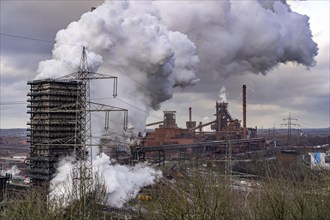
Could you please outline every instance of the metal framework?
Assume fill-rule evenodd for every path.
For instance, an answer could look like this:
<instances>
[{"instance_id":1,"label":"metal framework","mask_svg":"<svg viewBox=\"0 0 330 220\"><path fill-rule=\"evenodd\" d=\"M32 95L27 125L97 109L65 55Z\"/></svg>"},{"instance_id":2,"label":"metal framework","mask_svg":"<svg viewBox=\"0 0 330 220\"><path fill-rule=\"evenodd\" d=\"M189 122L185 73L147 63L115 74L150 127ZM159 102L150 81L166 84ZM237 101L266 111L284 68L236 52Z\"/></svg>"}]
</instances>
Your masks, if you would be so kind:
<instances>
[{"instance_id":1,"label":"metal framework","mask_svg":"<svg viewBox=\"0 0 330 220\"><path fill-rule=\"evenodd\" d=\"M149 152L163 152L177 150L183 150L189 148L204 148L209 150L216 149L225 149L225 150L229 149L229 143L231 149L233 146L237 146L244 145L248 146L251 144L260 143L264 144L266 139L262 138L254 138L252 139L242 139L230 140L230 143L228 140L224 140L212 141L195 143L185 144L171 144L158 146L138 147L132 149L132 151L133 159L137 161L146 159L145 158L145 154ZM215 153L217 152L212 152Z\"/></svg>"},{"instance_id":2,"label":"metal framework","mask_svg":"<svg viewBox=\"0 0 330 220\"><path fill-rule=\"evenodd\" d=\"M87 214L88 198L93 189L92 145L94 146L91 127L91 112L105 112L105 124L109 127L109 113L112 111L119 111L124 112L124 130L127 129L128 110L103 104L95 103L90 101L90 81L96 79L114 79L113 96L117 97L117 77L91 72L88 68L86 50L84 46L78 72L67 75L57 79L27 82L31 85L31 91L28 95L31 103L29 113L31 114L30 129L30 133L31 153L30 151L32 181L37 182L49 182L53 176L56 170L56 164L61 156L74 154L75 160L72 173L73 195L73 200L80 200L79 205L79 213L73 214L72 218L82 219L89 218ZM40 87L45 89L37 89ZM57 151L55 149L62 149Z\"/></svg>"},{"instance_id":3,"label":"metal framework","mask_svg":"<svg viewBox=\"0 0 330 220\"><path fill-rule=\"evenodd\" d=\"M226 129L227 127L228 121L229 121L233 120L228 110L228 103L223 102L221 103L216 102L216 114L213 115L216 116L216 122L215 124L211 126L211 129L218 131L222 131Z\"/></svg>"},{"instance_id":4,"label":"metal framework","mask_svg":"<svg viewBox=\"0 0 330 220\"><path fill-rule=\"evenodd\" d=\"M290 113L289 111L289 115L288 118L284 118L283 120L288 122L286 123L284 123L280 125L288 126L287 131L287 136L288 146L291 146L292 142L292 126L298 126L300 125L292 122L293 121L298 121L298 119L294 118L292 118Z\"/></svg>"},{"instance_id":5,"label":"metal framework","mask_svg":"<svg viewBox=\"0 0 330 220\"><path fill-rule=\"evenodd\" d=\"M117 77L100 74L89 71L85 46L83 48L82 55L78 72L59 78L61 80L77 80L81 82L80 95L77 99L78 110L76 114L76 128L77 128L75 136L75 154L76 160L73 167L73 195L75 199L80 199L80 213L78 213L79 219L86 218L90 218L87 215L87 203L88 195L93 191L93 184L92 147L91 115L91 111L103 111L107 112L114 111L125 111L124 124L124 129L127 129L127 110L96 103L92 103L90 100L90 80L99 79L114 79L113 96L117 97Z\"/></svg>"},{"instance_id":6,"label":"metal framework","mask_svg":"<svg viewBox=\"0 0 330 220\"><path fill-rule=\"evenodd\" d=\"M48 186L49 182L56 171L56 165L60 158L73 153L74 149L74 136L76 132L76 116L77 106L75 105L78 95L79 82L75 81L67 81L63 82L50 79L38 80L28 82L30 89L28 101L30 104L28 105L30 117L29 127L30 157L30 176L33 186ZM51 110L62 105L71 106L67 108L65 113L53 111Z\"/></svg>"}]
</instances>

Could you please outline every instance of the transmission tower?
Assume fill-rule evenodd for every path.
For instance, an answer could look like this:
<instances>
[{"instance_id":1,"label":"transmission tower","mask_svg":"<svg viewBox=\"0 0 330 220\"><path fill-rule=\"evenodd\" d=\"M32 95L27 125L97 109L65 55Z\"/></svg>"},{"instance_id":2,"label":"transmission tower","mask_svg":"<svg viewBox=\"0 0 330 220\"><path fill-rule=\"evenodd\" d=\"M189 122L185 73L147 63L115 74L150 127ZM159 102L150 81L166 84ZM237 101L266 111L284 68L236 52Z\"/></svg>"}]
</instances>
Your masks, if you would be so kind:
<instances>
[{"instance_id":1,"label":"transmission tower","mask_svg":"<svg viewBox=\"0 0 330 220\"><path fill-rule=\"evenodd\" d=\"M117 97L117 77L91 72L88 67L86 51L85 47L83 47L80 64L78 72L67 75L57 79L62 81L69 80L67 81L74 80L80 83L79 91L77 91L77 101L75 105L76 113L76 123L74 151L75 159L72 172L73 196L74 200L79 201L79 206L78 213L74 213L72 217L78 219L86 219L90 218L87 211L88 205L88 197L91 193L93 189L93 173L92 152L93 140L91 126L91 112L105 112L106 124L109 125L109 112L114 111L120 111L124 112L124 130L128 129L127 128L128 109L125 109L92 102L90 100L90 80L97 79L114 79L113 90L113 96ZM65 111L69 106L62 105L60 111Z\"/></svg>"},{"instance_id":2,"label":"transmission tower","mask_svg":"<svg viewBox=\"0 0 330 220\"><path fill-rule=\"evenodd\" d=\"M280 125L287 126L288 126L287 131L288 146L291 146L292 138L292 126L299 126L299 124L293 123L291 122L294 121L298 121L298 119L294 118L292 118L290 113L289 111L289 115L288 117L283 119L285 121L287 121L287 123L284 123Z\"/></svg>"}]
</instances>

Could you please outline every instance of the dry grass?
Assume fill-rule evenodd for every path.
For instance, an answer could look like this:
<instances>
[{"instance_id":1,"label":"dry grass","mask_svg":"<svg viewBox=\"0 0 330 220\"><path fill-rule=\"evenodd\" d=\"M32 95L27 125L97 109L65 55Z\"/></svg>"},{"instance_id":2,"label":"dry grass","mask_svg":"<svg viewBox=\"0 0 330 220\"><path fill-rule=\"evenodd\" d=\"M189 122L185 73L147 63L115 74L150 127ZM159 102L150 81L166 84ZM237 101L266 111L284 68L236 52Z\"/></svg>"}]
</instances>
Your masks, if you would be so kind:
<instances>
[{"instance_id":1,"label":"dry grass","mask_svg":"<svg viewBox=\"0 0 330 220\"><path fill-rule=\"evenodd\" d=\"M162 182L153 192L152 197L154 198L152 202L146 202L141 204L141 219L207 219L211 220L216 219L304 219L330 219L330 190L329 173L321 172L316 173L302 167L291 170L286 169L282 166L278 165L271 167L265 166L261 169L266 170L265 174L259 181L259 187L249 191L243 190L234 190L230 181L222 176L213 172L194 172L181 178L174 180Z\"/></svg>"}]
</instances>

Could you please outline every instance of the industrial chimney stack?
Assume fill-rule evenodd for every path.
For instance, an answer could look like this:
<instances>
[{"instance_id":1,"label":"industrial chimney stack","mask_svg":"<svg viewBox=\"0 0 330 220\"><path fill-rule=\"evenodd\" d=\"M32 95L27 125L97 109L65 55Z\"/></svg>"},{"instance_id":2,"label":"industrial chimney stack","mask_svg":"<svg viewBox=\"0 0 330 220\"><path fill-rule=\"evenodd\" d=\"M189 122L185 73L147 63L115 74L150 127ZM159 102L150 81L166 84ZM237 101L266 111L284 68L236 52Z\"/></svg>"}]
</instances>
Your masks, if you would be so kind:
<instances>
[{"instance_id":1,"label":"industrial chimney stack","mask_svg":"<svg viewBox=\"0 0 330 220\"><path fill-rule=\"evenodd\" d=\"M196 127L196 121L192 121L192 109L193 108L189 107L189 121L186 122L186 125L187 129L193 128Z\"/></svg>"},{"instance_id":2,"label":"industrial chimney stack","mask_svg":"<svg viewBox=\"0 0 330 220\"><path fill-rule=\"evenodd\" d=\"M246 85L243 85L242 89L243 87L243 138L247 138L247 134L246 119Z\"/></svg>"},{"instance_id":3,"label":"industrial chimney stack","mask_svg":"<svg viewBox=\"0 0 330 220\"><path fill-rule=\"evenodd\" d=\"M189 107L189 122L193 121L192 120L192 109L193 108Z\"/></svg>"}]
</instances>

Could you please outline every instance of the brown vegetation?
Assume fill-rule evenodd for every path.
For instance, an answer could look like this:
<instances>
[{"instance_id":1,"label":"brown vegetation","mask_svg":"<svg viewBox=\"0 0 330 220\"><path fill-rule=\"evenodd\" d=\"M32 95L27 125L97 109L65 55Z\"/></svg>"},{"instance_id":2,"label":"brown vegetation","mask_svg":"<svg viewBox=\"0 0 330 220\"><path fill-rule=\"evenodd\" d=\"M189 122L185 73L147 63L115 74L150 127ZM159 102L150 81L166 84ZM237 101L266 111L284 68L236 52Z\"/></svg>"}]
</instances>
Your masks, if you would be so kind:
<instances>
[{"instance_id":1,"label":"brown vegetation","mask_svg":"<svg viewBox=\"0 0 330 220\"><path fill-rule=\"evenodd\" d=\"M241 219L329 219L330 213L330 173L325 171L313 171L303 166L286 167L276 164L263 164L258 180L240 179L230 176L225 176L213 169L204 168L194 169L171 180L163 179L149 191L150 200L138 202L135 206L139 213L133 218L146 219L168 220L177 219ZM68 205L64 205L63 198L55 198L46 200L46 194L39 190L33 190L26 194L20 195L6 205L0 213L0 218L11 219L117 219L113 214L100 211L103 203L105 205L106 191L103 185L99 183L94 192L86 197L86 203L80 201L73 201ZM86 213L82 212L82 203L87 206Z\"/></svg>"},{"instance_id":2,"label":"brown vegetation","mask_svg":"<svg viewBox=\"0 0 330 220\"><path fill-rule=\"evenodd\" d=\"M267 170L266 174L258 180L258 184L253 186L247 185L236 186L230 177L225 178L213 172L200 172L196 171L191 174L175 180L165 181L160 184L151 196L155 199L151 202L141 203L141 219L220 219L329 219L330 213L330 192L329 173L323 172L313 172L303 167L296 167L296 170L288 170L278 165L271 167L265 164L264 170Z\"/></svg>"}]
</instances>

